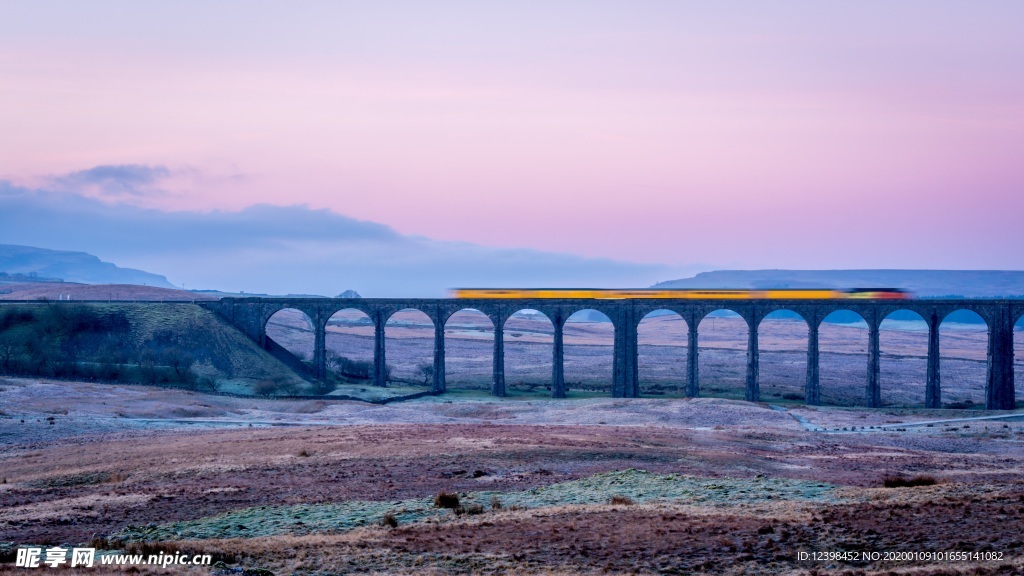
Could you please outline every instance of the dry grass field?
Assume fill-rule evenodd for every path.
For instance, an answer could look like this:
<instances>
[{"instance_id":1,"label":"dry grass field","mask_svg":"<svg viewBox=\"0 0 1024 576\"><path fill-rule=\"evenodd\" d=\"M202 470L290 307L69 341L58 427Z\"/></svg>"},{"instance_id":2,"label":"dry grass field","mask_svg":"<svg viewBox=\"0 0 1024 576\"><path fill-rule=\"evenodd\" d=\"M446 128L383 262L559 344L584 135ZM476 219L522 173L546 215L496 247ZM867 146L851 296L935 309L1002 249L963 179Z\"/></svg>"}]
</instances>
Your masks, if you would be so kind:
<instances>
[{"instance_id":1,"label":"dry grass field","mask_svg":"<svg viewBox=\"0 0 1024 576\"><path fill-rule=\"evenodd\" d=\"M156 549L211 554L229 569L263 569L278 574L915 574L1017 574L1024 570L1024 486L1024 422L1018 419L931 422L938 418L990 416L981 411L778 407L720 399L447 399L439 396L379 407L357 402L240 399L142 387L10 379L0 381L0 542L0 553L12 556L10 544L93 544L105 549ZM995 560L930 561L882 560L801 560L800 552L937 552L997 553ZM883 488L885 477L934 477L934 486ZM455 494L460 510L434 506L438 492ZM210 568L174 568L175 572L210 574ZM166 570L141 567L141 573L166 574ZM0 563L0 571L23 571ZM380 524L388 516L396 527Z\"/></svg>"}]
</instances>

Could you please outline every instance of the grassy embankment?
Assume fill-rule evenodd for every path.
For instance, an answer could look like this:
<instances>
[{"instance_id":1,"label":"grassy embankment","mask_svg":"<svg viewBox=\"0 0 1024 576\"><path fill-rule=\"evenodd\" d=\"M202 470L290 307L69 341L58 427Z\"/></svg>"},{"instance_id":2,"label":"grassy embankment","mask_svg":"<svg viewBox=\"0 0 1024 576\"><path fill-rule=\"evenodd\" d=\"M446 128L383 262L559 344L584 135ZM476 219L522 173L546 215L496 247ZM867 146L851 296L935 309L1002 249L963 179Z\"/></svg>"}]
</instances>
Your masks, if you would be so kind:
<instances>
[{"instance_id":1,"label":"grassy embankment","mask_svg":"<svg viewBox=\"0 0 1024 576\"><path fill-rule=\"evenodd\" d=\"M0 373L22 376L179 386L192 389L245 394L310 394L313 387L233 327L209 311L191 304L119 304L60 304L52 303L0 305Z\"/></svg>"}]
</instances>

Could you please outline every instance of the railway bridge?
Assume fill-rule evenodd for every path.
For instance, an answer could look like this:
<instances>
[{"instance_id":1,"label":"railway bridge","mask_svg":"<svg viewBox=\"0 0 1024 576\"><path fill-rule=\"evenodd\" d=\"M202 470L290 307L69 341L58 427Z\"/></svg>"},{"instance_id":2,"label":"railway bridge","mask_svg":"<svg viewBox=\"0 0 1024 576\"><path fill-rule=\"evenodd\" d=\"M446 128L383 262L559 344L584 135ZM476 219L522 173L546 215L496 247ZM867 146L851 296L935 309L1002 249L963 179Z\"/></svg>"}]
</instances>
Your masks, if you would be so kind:
<instances>
[{"instance_id":1,"label":"railway bridge","mask_svg":"<svg viewBox=\"0 0 1024 576\"><path fill-rule=\"evenodd\" d=\"M930 408L941 408L941 381L939 365L939 326L950 313L966 309L979 315L988 326L988 361L986 381L986 405L988 409L1013 409L1015 405L1013 354L1013 326L1024 313L1024 300L983 299L916 300L766 299L479 299L343 299L321 298L228 298L196 303L218 314L265 348L271 344L266 333L267 323L276 312L293 308L306 314L313 323L314 339L313 363L316 379L327 378L326 326L333 313L353 308L367 314L374 327L374 385L385 385L385 324L394 313L408 309L422 311L434 324L432 392L445 392L445 350L444 327L449 317L461 310L476 310L486 315L494 326L492 395L505 396L503 328L507 319L520 310L536 310L547 316L554 328L551 397L565 398L563 329L567 319L578 310L596 310L606 315L614 325L612 396L617 397L639 397L637 333L639 323L648 313L663 309L679 314L688 326L688 364L686 396L699 397L698 328L701 319L718 310L731 310L741 315L748 327L745 398L750 401L760 401L759 378L758 326L767 315L780 309L798 313L808 325L805 399L808 404L820 404L818 331L823 319L833 312L848 310L859 314L868 325L868 366L865 387L865 406L881 406L879 328L882 320L897 309L917 312L928 324L927 367L925 405Z\"/></svg>"}]
</instances>

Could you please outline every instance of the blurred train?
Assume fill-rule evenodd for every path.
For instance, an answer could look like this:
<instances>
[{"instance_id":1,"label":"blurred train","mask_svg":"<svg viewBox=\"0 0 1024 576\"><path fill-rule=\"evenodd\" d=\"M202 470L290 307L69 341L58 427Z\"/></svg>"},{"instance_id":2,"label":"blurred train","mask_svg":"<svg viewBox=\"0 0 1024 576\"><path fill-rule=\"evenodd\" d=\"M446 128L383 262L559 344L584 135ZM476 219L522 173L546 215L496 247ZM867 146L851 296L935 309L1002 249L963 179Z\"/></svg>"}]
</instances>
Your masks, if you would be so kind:
<instances>
[{"instance_id":1,"label":"blurred train","mask_svg":"<svg viewBox=\"0 0 1024 576\"><path fill-rule=\"evenodd\" d=\"M787 288L769 289L613 289L531 288L527 289L513 288L461 288L452 290L452 297L464 299L666 299L869 299L903 300L913 298L912 294L905 290L894 288L816 289L791 289Z\"/></svg>"}]
</instances>

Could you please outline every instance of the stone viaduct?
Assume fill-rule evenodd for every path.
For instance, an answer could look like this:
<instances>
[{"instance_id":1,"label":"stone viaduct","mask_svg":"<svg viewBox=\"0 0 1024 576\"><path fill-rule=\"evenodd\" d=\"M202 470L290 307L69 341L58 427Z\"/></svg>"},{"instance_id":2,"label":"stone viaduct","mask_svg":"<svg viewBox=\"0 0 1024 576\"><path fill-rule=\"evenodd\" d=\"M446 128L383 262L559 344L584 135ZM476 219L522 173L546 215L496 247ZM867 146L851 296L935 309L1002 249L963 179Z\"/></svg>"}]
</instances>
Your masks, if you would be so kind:
<instances>
[{"instance_id":1,"label":"stone viaduct","mask_svg":"<svg viewBox=\"0 0 1024 576\"><path fill-rule=\"evenodd\" d=\"M1013 409L1015 405L1013 354L1013 325L1024 313L1024 300L775 300L755 299L705 300L681 299L424 299L228 298L196 304L216 312L262 346L267 346L266 325L273 314L283 309L296 309L306 314L314 323L314 373L319 380L326 377L326 325L333 313L350 308L366 313L375 327L374 384L385 385L385 324L393 313L406 309L423 311L434 323L433 392L445 392L444 327L449 317L460 310L475 309L488 316L494 326L493 377L491 394L505 396L503 328L507 319L518 311L530 309L544 313L554 326L552 397L565 398L563 362L563 328L568 317L580 310L596 310L608 316L614 325L613 379L612 394L616 397L639 397L637 332L639 321L652 311L667 310L679 314L688 325L688 374L686 394L692 398L700 394L698 367L698 325L705 316L717 310L733 310L747 322L748 334L745 398L750 401L760 400L759 383L758 327L766 315L782 309L798 313L809 326L805 394L808 405L820 403L818 331L822 320L832 312L847 310L858 313L868 324L868 367L865 388L865 406L881 406L879 327L888 314L901 309L918 313L928 324L927 373L925 403L928 408L941 408L939 349L939 324L951 313L962 309L976 312L988 326L988 356L986 403L988 409Z\"/></svg>"}]
</instances>

